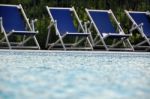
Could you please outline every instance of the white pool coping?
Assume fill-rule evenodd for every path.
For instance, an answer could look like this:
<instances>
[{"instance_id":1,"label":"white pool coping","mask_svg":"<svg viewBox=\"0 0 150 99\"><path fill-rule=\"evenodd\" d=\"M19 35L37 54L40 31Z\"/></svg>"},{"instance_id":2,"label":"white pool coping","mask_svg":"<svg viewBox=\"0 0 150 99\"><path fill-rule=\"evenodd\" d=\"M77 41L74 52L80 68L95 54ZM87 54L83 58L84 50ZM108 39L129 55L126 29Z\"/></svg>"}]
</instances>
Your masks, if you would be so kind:
<instances>
[{"instance_id":1,"label":"white pool coping","mask_svg":"<svg viewBox=\"0 0 150 99\"><path fill-rule=\"evenodd\" d=\"M42 53L40 52L45 53L69 53L73 52L74 53L78 52L81 53L87 53L91 54L91 53L95 54L98 53L96 54L100 53L104 53L102 54L107 53L113 53L116 54L114 53L118 54L120 53L121 55L121 53L128 54L130 53L135 54L149 54L150 56L150 52L137 52L123 51L73 51L75 50L71 51L57 50L22 50L18 49L20 50L16 49L10 49L12 50L8 49L0 49L0 51L7 52L38 52Z\"/></svg>"}]
</instances>

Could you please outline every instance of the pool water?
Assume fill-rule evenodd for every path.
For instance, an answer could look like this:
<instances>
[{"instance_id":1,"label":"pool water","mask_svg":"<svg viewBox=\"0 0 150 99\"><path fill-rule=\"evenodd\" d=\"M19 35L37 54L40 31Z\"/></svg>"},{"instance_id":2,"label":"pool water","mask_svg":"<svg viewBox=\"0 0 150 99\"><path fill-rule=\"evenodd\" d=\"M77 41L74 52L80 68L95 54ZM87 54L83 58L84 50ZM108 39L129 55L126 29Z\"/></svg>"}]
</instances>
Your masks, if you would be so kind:
<instances>
[{"instance_id":1,"label":"pool water","mask_svg":"<svg viewBox=\"0 0 150 99\"><path fill-rule=\"evenodd\" d=\"M150 95L150 53L148 53L118 52L74 52L40 51L5 51L3 49L0 53L0 99L149 99Z\"/></svg>"}]
</instances>

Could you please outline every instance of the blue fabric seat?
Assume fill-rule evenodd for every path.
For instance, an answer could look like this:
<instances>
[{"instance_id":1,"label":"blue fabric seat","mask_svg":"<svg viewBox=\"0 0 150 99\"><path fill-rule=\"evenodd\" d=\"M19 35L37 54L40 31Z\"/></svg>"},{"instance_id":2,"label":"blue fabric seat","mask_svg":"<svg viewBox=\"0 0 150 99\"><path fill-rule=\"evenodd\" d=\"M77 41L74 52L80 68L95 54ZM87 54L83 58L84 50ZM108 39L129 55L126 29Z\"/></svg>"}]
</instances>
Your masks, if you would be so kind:
<instances>
[{"instance_id":1,"label":"blue fabric seat","mask_svg":"<svg viewBox=\"0 0 150 99\"><path fill-rule=\"evenodd\" d=\"M143 31L146 36L150 38L150 16L149 16L145 13L130 13L130 14L133 19L138 25L142 23L143 25L142 24Z\"/></svg>"},{"instance_id":2,"label":"blue fabric seat","mask_svg":"<svg viewBox=\"0 0 150 99\"><path fill-rule=\"evenodd\" d=\"M50 16L52 24L54 25L56 31L56 35L58 35L59 39L54 45L50 46L49 45L49 49L55 46L55 44L56 46L59 40L64 50L70 49L71 48L66 48L66 45L63 39L70 37L74 38L78 37L82 39L81 40L75 41L75 43L71 46L73 49L73 45L76 45L76 48L78 44L79 46L82 40L83 39L87 40L87 41L89 45L89 49L92 49L92 47L88 39L88 37L90 34L91 33L86 33L76 13L74 9L75 8L63 8L51 7L47 7L48 12ZM49 38L47 38L47 40L46 47L48 44ZM74 23L75 19L77 23L77 24ZM79 49L81 48L79 47L78 47ZM79 29L80 27L80 31ZM49 32L48 34L50 34Z\"/></svg>"},{"instance_id":3,"label":"blue fabric seat","mask_svg":"<svg viewBox=\"0 0 150 99\"><path fill-rule=\"evenodd\" d=\"M68 9L50 9L50 11L55 21L56 19L57 23L57 27L61 35L62 36L68 32L69 33L78 33L78 32L74 25L73 21L73 17L71 15L72 13L73 12Z\"/></svg>"},{"instance_id":4,"label":"blue fabric seat","mask_svg":"<svg viewBox=\"0 0 150 99\"><path fill-rule=\"evenodd\" d=\"M129 11L125 10L125 12L129 18L131 20L133 24L130 30L131 34L134 30L138 30L141 35L142 38L143 36L144 40L140 40L140 42L139 42L136 44L134 44L135 49L136 48L143 49L147 49L145 50L149 49L150 45L150 14L149 12L135 11Z\"/></svg>"},{"instance_id":5,"label":"blue fabric seat","mask_svg":"<svg viewBox=\"0 0 150 99\"><path fill-rule=\"evenodd\" d=\"M3 25L4 28L7 33L8 33L13 30L18 31L26 31L25 28L26 27L25 22L23 18L23 16L21 16L19 9L15 6L0 6L0 17L2 17Z\"/></svg>"},{"instance_id":6,"label":"blue fabric seat","mask_svg":"<svg viewBox=\"0 0 150 99\"><path fill-rule=\"evenodd\" d=\"M129 50L134 50L128 39L131 35L129 34L125 34L119 23L116 19L112 11L110 10L94 10L86 9L86 11L88 15L92 25L93 25L96 31L98 36L99 36L100 40L103 44L106 50L110 50L113 48L111 48L108 46L107 45L105 41L105 40L110 38L113 39L119 39L124 41L122 42L127 42L129 46ZM114 24L113 23L112 21L113 19L116 25L116 27L120 28L119 29L115 28ZM94 46L98 45L94 43L94 42L92 43L96 45ZM119 49L117 48L116 48L117 51ZM114 47L113 50L115 50L115 49ZM127 49L125 48L124 48L125 50ZM112 45L113 47L113 44Z\"/></svg>"},{"instance_id":7,"label":"blue fabric seat","mask_svg":"<svg viewBox=\"0 0 150 99\"><path fill-rule=\"evenodd\" d=\"M93 11L89 11L90 14L93 20L97 27L101 34L102 33L116 33L116 31L110 20L108 12L101 12Z\"/></svg>"},{"instance_id":8,"label":"blue fabric seat","mask_svg":"<svg viewBox=\"0 0 150 99\"><path fill-rule=\"evenodd\" d=\"M9 36L13 35L28 36L32 36L32 37L34 40L38 49L40 49L40 48L35 36L37 33L37 31L32 30L32 29L28 21L26 20L28 20L21 5L4 5L0 4L0 12L1 24L1 28L3 28L2 32L5 34L6 34L5 37L6 39L3 38L2 41L6 40L6 42L7 42L10 49L12 48L16 48L12 46L11 45L11 44L9 40ZM23 43L25 43L30 40L27 40Z\"/></svg>"}]
</instances>

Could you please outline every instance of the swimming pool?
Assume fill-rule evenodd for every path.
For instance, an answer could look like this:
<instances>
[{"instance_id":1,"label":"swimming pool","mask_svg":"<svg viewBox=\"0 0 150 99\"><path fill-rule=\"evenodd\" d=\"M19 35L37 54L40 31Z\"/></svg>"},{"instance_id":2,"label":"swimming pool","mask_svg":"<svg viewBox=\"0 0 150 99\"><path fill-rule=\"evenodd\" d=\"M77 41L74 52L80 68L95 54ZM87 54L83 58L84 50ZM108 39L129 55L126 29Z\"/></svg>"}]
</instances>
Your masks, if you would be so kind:
<instances>
[{"instance_id":1,"label":"swimming pool","mask_svg":"<svg viewBox=\"0 0 150 99\"><path fill-rule=\"evenodd\" d=\"M7 51L1 50L0 53L0 99L146 99L150 97L150 53L138 53L128 52L130 53L122 52L77 52L41 51Z\"/></svg>"}]
</instances>

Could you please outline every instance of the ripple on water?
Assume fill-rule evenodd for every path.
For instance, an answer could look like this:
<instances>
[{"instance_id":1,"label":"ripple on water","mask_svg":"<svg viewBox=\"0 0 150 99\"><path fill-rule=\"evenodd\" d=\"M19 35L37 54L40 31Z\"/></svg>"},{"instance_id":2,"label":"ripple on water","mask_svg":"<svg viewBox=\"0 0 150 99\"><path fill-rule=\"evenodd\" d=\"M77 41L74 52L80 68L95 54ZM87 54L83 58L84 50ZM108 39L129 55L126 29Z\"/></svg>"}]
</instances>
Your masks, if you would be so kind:
<instances>
[{"instance_id":1,"label":"ripple on water","mask_svg":"<svg viewBox=\"0 0 150 99\"><path fill-rule=\"evenodd\" d=\"M150 60L149 62L150 57L149 53L138 54L132 53L95 53L87 52L83 53L79 52L36 52L5 52L1 51L0 54L0 99L43 99L98 99L131 99L147 99L150 95Z\"/></svg>"}]
</instances>

